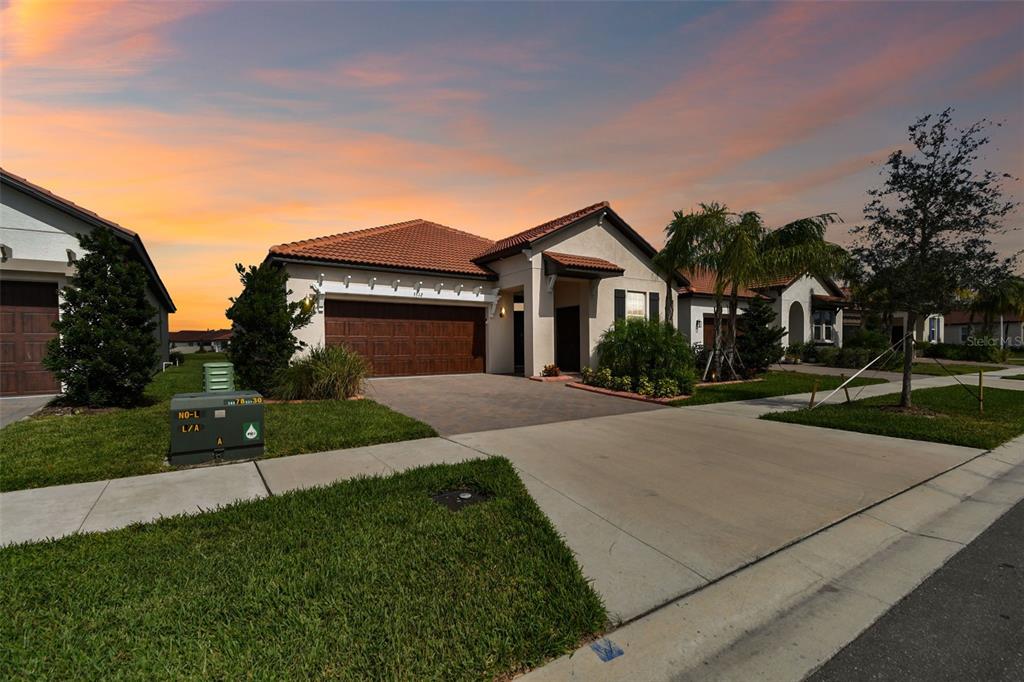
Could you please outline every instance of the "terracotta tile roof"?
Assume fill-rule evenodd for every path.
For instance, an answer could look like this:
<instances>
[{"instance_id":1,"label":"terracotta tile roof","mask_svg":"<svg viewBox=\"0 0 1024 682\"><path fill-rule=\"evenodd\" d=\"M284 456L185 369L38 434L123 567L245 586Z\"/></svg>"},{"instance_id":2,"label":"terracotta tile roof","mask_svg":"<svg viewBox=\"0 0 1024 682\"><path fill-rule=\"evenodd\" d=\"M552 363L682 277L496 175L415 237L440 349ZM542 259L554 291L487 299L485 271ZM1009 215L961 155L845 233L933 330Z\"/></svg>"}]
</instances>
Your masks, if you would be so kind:
<instances>
[{"instance_id":1,"label":"terracotta tile roof","mask_svg":"<svg viewBox=\"0 0 1024 682\"><path fill-rule=\"evenodd\" d=\"M688 285L681 287L678 291L682 294L701 295L714 296L715 287L717 276L715 271L707 269L700 269L689 271L679 271L688 283ZM740 297L745 298L752 298L761 295L754 291L743 287L739 292Z\"/></svg>"},{"instance_id":2,"label":"terracotta tile roof","mask_svg":"<svg viewBox=\"0 0 1024 682\"><path fill-rule=\"evenodd\" d=\"M494 276L492 271L473 262L474 257L494 244L491 240L426 220L416 219L409 221L272 246L269 254L292 258L349 263L480 276Z\"/></svg>"},{"instance_id":3,"label":"terracotta tile roof","mask_svg":"<svg viewBox=\"0 0 1024 682\"><path fill-rule=\"evenodd\" d=\"M612 262L599 258L554 252L546 251L542 254L556 263L565 267L579 269L605 271L622 273L625 269Z\"/></svg>"},{"instance_id":4,"label":"terracotta tile roof","mask_svg":"<svg viewBox=\"0 0 1024 682\"><path fill-rule=\"evenodd\" d=\"M0 168L0 178L11 185L86 222L107 227L131 243L151 276L157 292L167 305L168 312L175 312L176 308L151 259L140 237L137 233L94 212L79 205L72 201L3 168Z\"/></svg>"},{"instance_id":5,"label":"terracotta tile roof","mask_svg":"<svg viewBox=\"0 0 1024 682\"><path fill-rule=\"evenodd\" d=\"M785 288L792 284L795 280L799 279L802 275L787 275L767 280L754 286L755 289L781 287Z\"/></svg>"},{"instance_id":6,"label":"terracotta tile roof","mask_svg":"<svg viewBox=\"0 0 1024 682\"><path fill-rule=\"evenodd\" d=\"M847 300L842 296L813 294L815 295L812 296L813 300L828 303L842 303Z\"/></svg>"},{"instance_id":7,"label":"terracotta tile roof","mask_svg":"<svg viewBox=\"0 0 1024 682\"><path fill-rule=\"evenodd\" d=\"M969 311L961 310L956 310L949 313L944 316L944 324L969 324L971 315ZM1012 314L1004 314L1002 318L1004 323L1016 323L1021 321L1021 316ZM976 311L973 318L973 324L981 326L984 322L984 314ZM992 315L992 323L998 327L999 315Z\"/></svg>"},{"instance_id":8,"label":"terracotta tile roof","mask_svg":"<svg viewBox=\"0 0 1024 682\"><path fill-rule=\"evenodd\" d=\"M476 257L477 261L491 260L511 252L524 248L529 244L560 229L589 216L608 209L610 205L606 200L592 205L520 232L495 242L491 247L485 250Z\"/></svg>"}]
</instances>

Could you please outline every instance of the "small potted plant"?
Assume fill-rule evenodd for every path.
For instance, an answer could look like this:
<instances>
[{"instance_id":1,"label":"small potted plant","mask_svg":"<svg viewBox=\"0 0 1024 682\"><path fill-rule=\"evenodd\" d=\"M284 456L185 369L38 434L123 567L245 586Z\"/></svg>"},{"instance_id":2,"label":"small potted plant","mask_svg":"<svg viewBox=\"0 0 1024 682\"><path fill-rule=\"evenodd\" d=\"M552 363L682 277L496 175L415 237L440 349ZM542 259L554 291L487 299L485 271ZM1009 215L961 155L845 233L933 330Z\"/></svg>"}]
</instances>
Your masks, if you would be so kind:
<instances>
[{"instance_id":1,"label":"small potted plant","mask_svg":"<svg viewBox=\"0 0 1024 682\"><path fill-rule=\"evenodd\" d=\"M545 377L556 377L561 375L561 371L557 365L552 363L553 364L548 364L543 367L541 375Z\"/></svg>"}]
</instances>

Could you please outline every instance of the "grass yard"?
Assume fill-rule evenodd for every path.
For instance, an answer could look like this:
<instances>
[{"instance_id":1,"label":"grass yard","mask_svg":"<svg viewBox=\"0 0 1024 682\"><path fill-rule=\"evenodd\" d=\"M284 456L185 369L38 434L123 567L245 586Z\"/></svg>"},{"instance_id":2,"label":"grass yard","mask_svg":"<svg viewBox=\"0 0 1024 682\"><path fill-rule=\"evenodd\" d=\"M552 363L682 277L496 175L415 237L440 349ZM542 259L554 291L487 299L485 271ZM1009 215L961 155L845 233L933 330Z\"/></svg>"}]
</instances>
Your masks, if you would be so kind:
<instances>
[{"instance_id":1,"label":"grass yard","mask_svg":"<svg viewBox=\"0 0 1024 682\"><path fill-rule=\"evenodd\" d=\"M899 394L894 394L865 399L846 404L826 405L813 410L770 413L761 418L779 421L987 449L992 449L1024 432L1024 397L1019 391L985 388L985 414L979 414L977 400L960 385L946 387L914 390L912 394L915 413L901 413L890 409L899 402Z\"/></svg>"},{"instance_id":2,"label":"grass yard","mask_svg":"<svg viewBox=\"0 0 1024 682\"><path fill-rule=\"evenodd\" d=\"M1000 378L1007 379L1020 380L1024 380L1024 374L1018 374L1016 375L1004 375Z\"/></svg>"},{"instance_id":3,"label":"grass yard","mask_svg":"<svg viewBox=\"0 0 1024 682\"><path fill-rule=\"evenodd\" d=\"M113 678L142 679L502 679L569 651L605 626L606 614L600 599L581 574L574 558L504 458L422 468L385 478L366 478L231 506L220 511L0 550L0 573L5 576L0 605L5 616L0 623L0 677L44 679ZM491 500L455 513L431 501L430 494L463 485L493 493Z\"/></svg>"},{"instance_id":4,"label":"grass yard","mask_svg":"<svg viewBox=\"0 0 1024 682\"><path fill-rule=\"evenodd\" d=\"M674 406L686 406L754 399L810 392L817 380L819 392L833 389L841 385L842 381L839 376L791 372L769 371L761 381L697 387L695 394L689 398L673 402ZM858 386L886 382L882 379L869 379L859 378L849 385Z\"/></svg>"},{"instance_id":5,"label":"grass yard","mask_svg":"<svg viewBox=\"0 0 1024 682\"><path fill-rule=\"evenodd\" d=\"M155 404L145 407L101 413L38 417L14 423L3 429L0 439L0 490L5 491L152 473L169 470L165 460L169 446L168 403L173 394L202 390L202 363L223 358L218 354L188 355L184 364L157 375L147 389L147 395ZM369 400L265 405L266 458L434 436L435 432L430 426Z\"/></svg>"},{"instance_id":6,"label":"grass yard","mask_svg":"<svg viewBox=\"0 0 1024 682\"><path fill-rule=\"evenodd\" d=\"M968 374L976 374L980 371L982 372L993 371L1003 369L1003 367L994 365L979 365L957 364L953 362L940 361L942 366L936 363L913 363L911 373L921 375L942 376ZM894 371L903 371L899 369Z\"/></svg>"}]
</instances>

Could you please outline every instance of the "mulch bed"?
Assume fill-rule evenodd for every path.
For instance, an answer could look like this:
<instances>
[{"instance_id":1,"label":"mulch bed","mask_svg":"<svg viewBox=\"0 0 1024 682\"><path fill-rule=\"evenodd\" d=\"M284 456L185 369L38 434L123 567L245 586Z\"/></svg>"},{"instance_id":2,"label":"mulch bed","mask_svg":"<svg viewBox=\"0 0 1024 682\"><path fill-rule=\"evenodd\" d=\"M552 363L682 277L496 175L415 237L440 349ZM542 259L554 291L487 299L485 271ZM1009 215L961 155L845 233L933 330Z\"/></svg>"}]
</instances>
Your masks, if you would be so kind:
<instances>
[{"instance_id":1,"label":"mulch bed","mask_svg":"<svg viewBox=\"0 0 1024 682\"><path fill-rule=\"evenodd\" d=\"M50 405L42 408L31 415L32 418L56 416L67 416L87 414L104 414L123 410L125 408L111 407L92 407L80 406L58 405Z\"/></svg>"},{"instance_id":2,"label":"mulch bed","mask_svg":"<svg viewBox=\"0 0 1024 682\"><path fill-rule=\"evenodd\" d=\"M572 382L565 384L569 387L601 394L657 404L667 404L674 401L690 397L685 395L661 398L643 396L637 393L633 392L612 390L589 385L577 382Z\"/></svg>"}]
</instances>

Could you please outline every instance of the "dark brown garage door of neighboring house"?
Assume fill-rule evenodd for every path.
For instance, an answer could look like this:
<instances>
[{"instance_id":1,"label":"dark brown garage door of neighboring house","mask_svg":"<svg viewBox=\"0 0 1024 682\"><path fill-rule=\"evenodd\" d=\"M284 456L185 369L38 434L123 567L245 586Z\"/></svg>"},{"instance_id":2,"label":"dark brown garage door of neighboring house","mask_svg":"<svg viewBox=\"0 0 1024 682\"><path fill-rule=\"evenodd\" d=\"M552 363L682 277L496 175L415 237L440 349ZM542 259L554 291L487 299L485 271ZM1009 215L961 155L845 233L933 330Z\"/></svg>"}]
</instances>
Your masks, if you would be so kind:
<instances>
[{"instance_id":1,"label":"dark brown garage door of neighboring house","mask_svg":"<svg viewBox=\"0 0 1024 682\"><path fill-rule=\"evenodd\" d=\"M325 338L328 345L344 343L368 359L374 376L392 376L484 372L485 324L485 310L479 307L445 306L439 305L327 300L325 310Z\"/></svg>"},{"instance_id":2,"label":"dark brown garage door of neighboring house","mask_svg":"<svg viewBox=\"0 0 1024 682\"><path fill-rule=\"evenodd\" d=\"M0 284L0 395L7 396L19 395L50 394L59 392L59 384L50 372L43 368L42 361L48 341L57 335L52 324L58 319L58 299L56 284L5 281Z\"/></svg>"}]
</instances>

